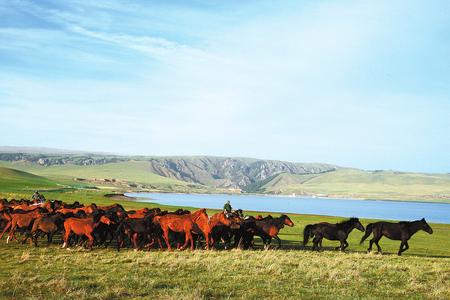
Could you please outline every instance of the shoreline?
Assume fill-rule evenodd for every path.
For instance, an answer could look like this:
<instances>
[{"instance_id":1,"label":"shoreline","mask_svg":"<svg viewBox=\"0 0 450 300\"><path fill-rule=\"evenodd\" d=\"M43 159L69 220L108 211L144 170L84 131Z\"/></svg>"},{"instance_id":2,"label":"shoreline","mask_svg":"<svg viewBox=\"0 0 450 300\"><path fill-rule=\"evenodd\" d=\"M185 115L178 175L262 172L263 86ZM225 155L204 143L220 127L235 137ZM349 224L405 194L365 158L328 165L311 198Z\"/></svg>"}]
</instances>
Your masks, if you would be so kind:
<instances>
[{"instance_id":1,"label":"shoreline","mask_svg":"<svg viewBox=\"0 0 450 300\"><path fill-rule=\"evenodd\" d=\"M283 214L304 215L347 218L357 216L366 219L375 220L408 221L417 220L425 216L431 223L440 224L450 224L450 219L446 218L446 214L437 213L437 211L447 211L450 207L450 203L415 202L401 201L386 201L376 200L381 206L371 214L366 207L374 207L375 203L365 205L363 200L359 200L361 203L354 203L358 207L345 210L346 205L352 206L352 203L342 204L344 209L332 209L320 208L323 203L313 204L312 206L306 203L309 199L304 200L298 204L291 207L284 207L282 201L280 205L272 205L276 199L269 199L266 201L271 201L271 205L265 206L266 205L257 204L255 199L249 199L250 203L244 204L246 199L242 199L237 202L237 206L247 212L266 214L276 213ZM220 211L221 207L215 199L208 199L208 196L214 197L210 194L201 194L202 198L191 201L183 201L182 196L188 194L182 193L172 193L179 197L171 200L157 197L158 193L147 193L147 195L138 195L141 193L134 193L126 196L134 199L133 201L140 203L149 203L159 205L175 207L204 208ZM417 208L417 204L424 204L429 206L423 207L424 212L429 212L422 215L416 213ZM404 213L391 213L385 210L390 207L395 210L403 208ZM335 200L346 201L345 199L334 199L324 198L323 200L327 200L331 201ZM289 197L285 197L286 200L297 201ZM230 195L224 194L219 194L225 198ZM432 207L434 203L442 206ZM405 206L398 207L402 202ZM349 202L358 200L348 200ZM313 202L314 198L309 200ZM236 199L230 201L238 201ZM381 203L387 203L382 205Z\"/></svg>"},{"instance_id":2,"label":"shoreline","mask_svg":"<svg viewBox=\"0 0 450 300\"><path fill-rule=\"evenodd\" d=\"M352 197L332 195L325 196L309 195L298 195L292 196L285 194L270 194L248 193L224 193L220 192L216 193L206 193L184 192L178 192L156 191L126 191L121 195L128 197L124 194L136 193L159 194L169 194L192 195L218 195L241 196L252 196L271 197L290 198L288 199L296 198L303 199L307 198L311 198L312 200L317 199L342 200L355 201L371 201L394 202L408 202L417 203L446 204L450 204L450 198L446 199L446 201L430 201L424 200L406 199L402 200L396 199L378 199L358 197Z\"/></svg>"}]
</instances>

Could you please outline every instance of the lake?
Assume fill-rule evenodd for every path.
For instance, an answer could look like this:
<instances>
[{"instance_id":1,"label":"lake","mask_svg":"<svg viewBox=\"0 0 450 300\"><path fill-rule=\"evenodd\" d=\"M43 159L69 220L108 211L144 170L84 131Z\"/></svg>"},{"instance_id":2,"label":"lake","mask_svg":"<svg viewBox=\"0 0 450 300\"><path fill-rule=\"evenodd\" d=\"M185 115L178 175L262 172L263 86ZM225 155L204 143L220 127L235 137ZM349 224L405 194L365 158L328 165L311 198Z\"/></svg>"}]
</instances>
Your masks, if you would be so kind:
<instances>
[{"instance_id":1,"label":"lake","mask_svg":"<svg viewBox=\"0 0 450 300\"><path fill-rule=\"evenodd\" d=\"M233 209L238 209L267 212L277 212L307 214L335 216L369 218L373 219L402 220L406 221L420 219L425 217L427 221L435 223L445 223L450 224L450 204L440 203L413 202L370 200L361 200L326 198L300 197L278 196L246 195L210 194L181 194L159 193L126 193L127 196L138 198L138 202L151 202L165 205L182 206L187 206L201 208L221 209L226 201L230 200Z\"/></svg>"}]
</instances>

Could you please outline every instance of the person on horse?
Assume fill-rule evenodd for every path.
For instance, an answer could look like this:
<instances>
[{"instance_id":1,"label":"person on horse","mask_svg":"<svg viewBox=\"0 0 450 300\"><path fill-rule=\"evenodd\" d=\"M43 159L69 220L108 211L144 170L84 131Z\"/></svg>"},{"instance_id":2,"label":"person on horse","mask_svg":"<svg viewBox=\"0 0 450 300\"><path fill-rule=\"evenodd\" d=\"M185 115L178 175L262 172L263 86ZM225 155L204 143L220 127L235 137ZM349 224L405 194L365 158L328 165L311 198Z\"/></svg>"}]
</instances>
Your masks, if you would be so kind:
<instances>
[{"instance_id":1,"label":"person on horse","mask_svg":"<svg viewBox=\"0 0 450 300\"><path fill-rule=\"evenodd\" d=\"M223 208L226 213L230 213L232 212L232 208L229 199L225 204Z\"/></svg>"},{"instance_id":2,"label":"person on horse","mask_svg":"<svg viewBox=\"0 0 450 300\"><path fill-rule=\"evenodd\" d=\"M38 202L45 202L45 200L46 200L44 196L39 193L40 192L36 190L32 196L32 200L34 201L34 200Z\"/></svg>"}]
</instances>

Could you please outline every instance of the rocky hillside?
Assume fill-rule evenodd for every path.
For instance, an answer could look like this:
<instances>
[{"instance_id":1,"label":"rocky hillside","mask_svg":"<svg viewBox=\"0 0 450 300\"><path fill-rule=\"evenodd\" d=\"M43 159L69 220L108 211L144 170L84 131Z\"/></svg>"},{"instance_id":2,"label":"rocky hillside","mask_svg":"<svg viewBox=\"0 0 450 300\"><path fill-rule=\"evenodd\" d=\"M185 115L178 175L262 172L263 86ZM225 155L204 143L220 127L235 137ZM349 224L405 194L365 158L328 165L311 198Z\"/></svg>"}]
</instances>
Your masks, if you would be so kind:
<instances>
[{"instance_id":1,"label":"rocky hillside","mask_svg":"<svg viewBox=\"0 0 450 300\"><path fill-rule=\"evenodd\" d=\"M149 160L151 163L153 172L159 175L167 177L172 177L180 180L198 183L210 186L229 188L244 188L256 182L262 181L275 175L280 173L299 174L311 174L322 173L336 170L338 168L334 165L320 164L297 163L269 160L263 160L240 158L208 157L183 157L177 158L173 157L171 158L153 158Z\"/></svg>"},{"instance_id":2,"label":"rocky hillside","mask_svg":"<svg viewBox=\"0 0 450 300\"><path fill-rule=\"evenodd\" d=\"M0 154L0 161L16 163L26 163L44 167L53 166L73 165L84 166L102 165L121 162L134 161L141 161L148 162L150 166L147 171L162 176L213 187L246 189L245 187L272 177L278 174L284 173L291 174L314 174L330 172L338 169L337 166L326 164L295 163L280 161L245 158L213 157L206 156L192 157L150 157L138 156L140 157L94 154L28 153L23 152L19 153L11 153L5 152Z\"/></svg>"}]
</instances>

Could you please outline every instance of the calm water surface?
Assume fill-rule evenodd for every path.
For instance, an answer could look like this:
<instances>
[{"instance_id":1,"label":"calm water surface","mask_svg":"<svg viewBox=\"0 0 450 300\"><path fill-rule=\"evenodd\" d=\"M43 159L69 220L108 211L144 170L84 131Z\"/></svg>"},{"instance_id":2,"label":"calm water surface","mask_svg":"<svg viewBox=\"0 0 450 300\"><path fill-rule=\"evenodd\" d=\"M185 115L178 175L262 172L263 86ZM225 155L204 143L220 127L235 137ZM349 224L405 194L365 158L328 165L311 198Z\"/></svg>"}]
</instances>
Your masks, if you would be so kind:
<instances>
[{"instance_id":1,"label":"calm water surface","mask_svg":"<svg viewBox=\"0 0 450 300\"><path fill-rule=\"evenodd\" d=\"M450 224L450 204L438 203L412 202L365 200L337 199L329 198L295 197L248 195L206 194L179 194L157 193L127 193L126 195L132 197L138 197L140 202L152 202L166 205L181 206L186 206L206 208L221 209L226 201L230 200L233 208L238 209L268 212L278 212L308 214L350 217L354 216L364 218L395 220L415 220L425 217L427 221L438 223L445 223Z\"/></svg>"}]
</instances>

